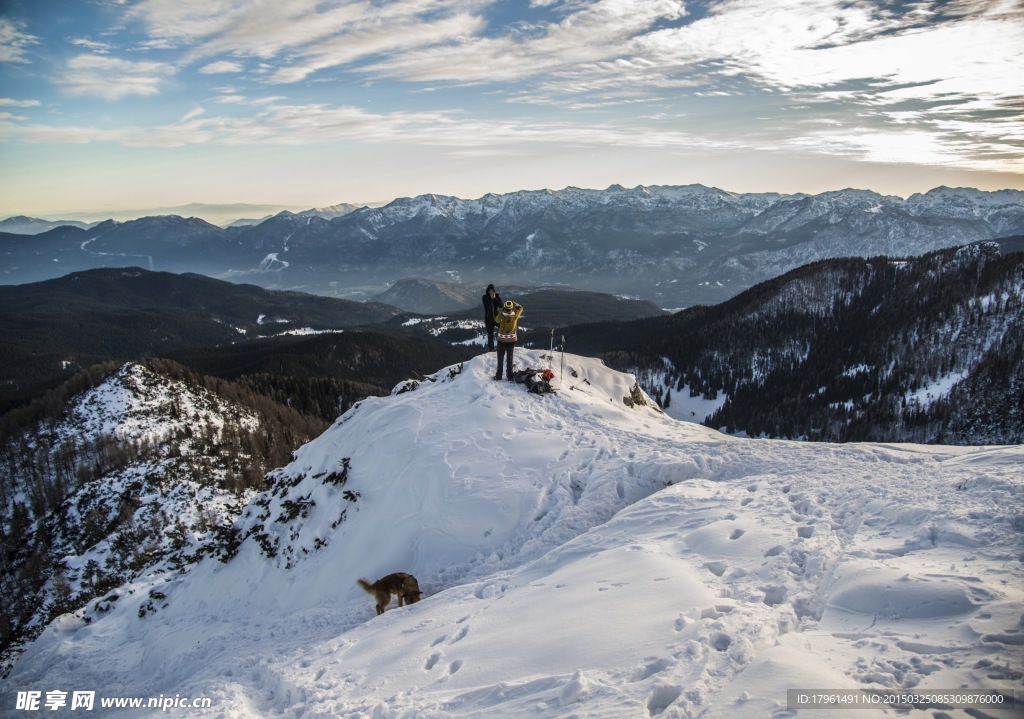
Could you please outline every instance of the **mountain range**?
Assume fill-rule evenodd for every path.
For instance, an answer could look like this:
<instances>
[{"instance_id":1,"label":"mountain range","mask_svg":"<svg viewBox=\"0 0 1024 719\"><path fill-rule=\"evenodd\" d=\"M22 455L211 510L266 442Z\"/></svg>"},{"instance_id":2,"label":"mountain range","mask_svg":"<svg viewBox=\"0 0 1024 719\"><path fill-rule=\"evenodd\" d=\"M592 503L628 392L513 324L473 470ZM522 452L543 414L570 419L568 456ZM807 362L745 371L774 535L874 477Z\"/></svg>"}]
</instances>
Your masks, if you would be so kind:
<instances>
[{"instance_id":1,"label":"mountain range","mask_svg":"<svg viewBox=\"0 0 1024 719\"><path fill-rule=\"evenodd\" d=\"M54 221L24 216L13 216L0 221L0 232L9 234L26 235L35 235L65 226L75 227L81 229L87 229L96 224L72 220L62 220Z\"/></svg>"},{"instance_id":2,"label":"mountain range","mask_svg":"<svg viewBox=\"0 0 1024 719\"><path fill-rule=\"evenodd\" d=\"M556 283L643 298L668 308L720 302L755 284L812 261L847 256L909 256L973 242L1024 233L1024 192L942 187L904 199L861 190L844 190L813 195L741 194L695 185L525 191L466 200L436 194L398 199L383 207L327 208L330 212L281 213L253 226L221 228L198 219L173 216L148 217L128 222L107 221L88 229L61 227L33 236L0 234L0 256L4 257L3 282L18 283L41 280L88 268L136 264L146 269L198 273L272 287L363 299L377 294L400 278L419 277L481 285Z\"/></svg>"}]
</instances>

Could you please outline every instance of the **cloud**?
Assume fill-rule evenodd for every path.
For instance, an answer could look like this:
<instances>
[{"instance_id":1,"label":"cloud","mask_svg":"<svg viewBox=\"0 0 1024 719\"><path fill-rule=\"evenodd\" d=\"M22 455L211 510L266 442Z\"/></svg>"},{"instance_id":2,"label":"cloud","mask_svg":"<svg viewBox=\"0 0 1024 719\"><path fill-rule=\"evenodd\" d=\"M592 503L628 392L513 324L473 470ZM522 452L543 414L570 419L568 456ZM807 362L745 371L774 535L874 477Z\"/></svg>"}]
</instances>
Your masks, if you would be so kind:
<instances>
[{"instance_id":1,"label":"cloud","mask_svg":"<svg viewBox=\"0 0 1024 719\"><path fill-rule=\"evenodd\" d=\"M41 103L37 100L18 100L10 98L4 98L0 97L0 107L38 107Z\"/></svg>"},{"instance_id":2,"label":"cloud","mask_svg":"<svg viewBox=\"0 0 1024 719\"><path fill-rule=\"evenodd\" d=\"M272 81L282 83L299 81L319 70L353 64L360 59L381 54L398 53L456 40L479 31L482 26L481 18L462 13L432 21L425 21L412 17L382 26L367 25L350 28L343 38L334 37L314 44L297 53L295 61L273 73Z\"/></svg>"},{"instance_id":3,"label":"cloud","mask_svg":"<svg viewBox=\"0 0 1024 719\"><path fill-rule=\"evenodd\" d=\"M878 129L870 127L854 127L841 130L812 133L790 141L788 145L822 154L875 163L928 165L979 171L1024 173L1024 158L1016 147L1004 142L980 142L976 139L947 132L921 129L895 130Z\"/></svg>"},{"instance_id":4,"label":"cloud","mask_svg":"<svg viewBox=\"0 0 1024 719\"><path fill-rule=\"evenodd\" d=\"M901 89L894 102L918 89L916 97L953 91L1019 92L1024 42L1024 12L1014 0L923 0L905 7L859 0L720 0L692 18L681 0L594 0L590 2L532 1L518 20L495 26L487 16L497 11L493 0L335 0L142 0L128 12L147 29L150 43L184 46L183 62L224 55L258 58L266 63L265 76L275 83L297 83L332 67L368 77L418 83L499 84L530 80L537 100L566 105L565 96L600 93L601 99L707 86L711 92L729 91L719 86L740 83L747 92L834 92L842 83L873 78L872 96ZM204 65L200 72L234 71L240 65L221 60Z\"/></svg>"},{"instance_id":5,"label":"cloud","mask_svg":"<svg viewBox=\"0 0 1024 719\"><path fill-rule=\"evenodd\" d=\"M966 93L1021 94L1024 64L1024 11L1010 3L972 2L969 14L922 22L924 2L901 15L888 10L889 6L839 0L781 0L768 4L752 0L731 0L718 4L709 15L687 26L654 32L639 40L640 53L668 75L717 62L717 74L741 76L762 87L787 92L796 89L823 90L855 80L874 79L871 95L884 97L883 93L899 88L900 97L930 97L949 92Z\"/></svg>"},{"instance_id":6,"label":"cloud","mask_svg":"<svg viewBox=\"0 0 1024 719\"><path fill-rule=\"evenodd\" d=\"M488 4L487 0L395 0L380 2L365 0L340 0L322 3L315 0L143 0L129 10L129 18L143 24L150 40L186 48L185 61L227 54L275 61L278 82L296 81L319 69L345 63L372 53L400 50L422 43L452 41L459 32L472 32L475 28L465 19L472 16L474 9Z\"/></svg>"},{"instance_id":7,"label":"cloud","mask_svg":"<svg viewBox=\"0 0 1024 719\"><path fill-rule=\"evenodd\" d=\"M101 55L79 55L69 60L58 83L71 95L91 95L110 100L116 100L129 95L148 96L158 94L162 85L167 78L175 74L174 67L165 63L145 61L135 62Z\"/></svg>"},{"instance_id":8,"label":"cloud","mask_svg":"<svg viewBox=\"0 0 1024 719\"><path fill-rule=\"evenodd\" d=\"M355 142L442 145L473 156L548 142L585 146L787 149L873 161L906 162L917 152L923 164L992 169L1018 168L1024 125L1024 10L1016 0L918 0L910 4L849 0L726 0L685 6L681 0L540 0L506 5L493 0L141 0L124 6L125 27L141 26L146 36L131 46L140 54L158 47L165 62L135 62L94 53L72 58L61 83L69 93L114 98L157 95L181 67L194 65L201 76L237 74L233 89L201 85L190 102L211 107L157 127L133 127L97 137L133 145ZM413 112L376 112L353 104L371 84L373 97L420 110ZM8 117L6 133L28 132L20 118ZM92 137L88 128L66 129L68 138ZM268 97L267 83L298 98ZM328 99L345 86L347 105ZM61 138L60 128L34 128L36 132ZM181 117L186 104L165 116Z\"/></svg>"},{"instance_id":9,"label":"cloud","mask_svg":"<svg viewBox=\"0 0 1024 719\"><path fill-rule=\"evenodd\" d=\"M71 38L67 42L74 46L83 48L91 52L98 54L108 54L112 49L111 45L104 42L94 41L88 38Z\"/></svg>"},{"instance_id":10,"label":"cloud","mask_svg":"<svg viewBox=\"0 0 1024 719\"><path fill-rule=\"evenodd\" d=\"M978 138L977 126L962 127L956 118L933 119L930 127L904 126L893 128L869 123L852 125L826 118L809 118L799 132L777 127L760 133L691 133L674 127L674 117L657 117L648 124L603 122L589 124L576 121L505 119L493 120L470 116L458 111L437 111L374 113L357 107L290 103L283 98L266 98L246 104L257 109L251 114L211 115L198 106L173 123L152 127L127 127L107 129L37 125L12 115L0 116L0 140L54 144L112 142L131 147L237 146L274 144L296 146L337 142L442 147L459 158L521 154L545 147L575 147L656 148L669 152L695 150L705 153L720 151L793 152L877 163L932 165L962 169L1024 173L1024 161L1017 149L1024 134L1005 136L1009 130L1001 120L988 121L987 137ZM215 98L242 104L244 97Z\"/></svg>"},{"instance_id":11,"label":"cloud","mask_svg":"<svg viewBox=\"0 0 1024 719\"><path fill-rule=\"evenodd\" d=\"M707 147L715 143L706 139L670 129L657 130L608 124L582 125L558 122L537 122L509 119L496 121L468 117L449 111L374 113L356 107L319 104L290 104L275 102L264 106L250 116L211 116L198 107L173 123L152 128L136 127L101 129L5 123L0 128L0 137L34 143L80 143L113 141L129 146L164 147L213 144L228 146L274 143L285 145L298 145L342 140L370 143L422 145L450 147L460 151L495 151L501 146L554 144L582 146L685 147Z\"/></svg>"},{"instance_id":12,"label":"cloud","mask_svg":"<svg viewBox=\"0 0 1024 719\"><path fill-rule=\"evenodd\" d=\"M40 43L38 38L24 31L24 25L5 18L0 18L0 62L25 63L29 62L27 55L27 50L30 46Z\"/></svg>"},{"instance_id":13,"label":"cloud","mask_svg":"<svg viewBox=\"0 0 1024 719\"><path fill-rule=\"evenodd\" d=\"M659 23L677 21L687 15L683 3L675 0L601 0L582 6L577 6L560 21L519 28L494 36L473 36L459 43L441 45L389 56L379 61L369 63L362 71L372 75L415 82L508 82L554 72L574 72L583 67L590 68L588 75L599 74L605 69L600 63L629 62L635 39Z\"/></svg>"},{"instance_id":14,"label":"cloud","mask_svg":"<svg viewBox=\"0 0 1024 719\"><path fill-rule=\"evenodd\" d=\"M239 73L244 71L244 67L240 62L226 61L216 61L199 68L198 72L202 74L212 74Z\"/></svg>"},{"instance_id":15,"label":"cloud","mask_svg":"<svg viewBox=\"0 0 1024 719\"><path fill-rule=\"evenodd\" d=\"M562 14L561 22L519 22L493 28L485 17L495 0L396 0L372 3L367 0L342 0L324 3L305 0L145 0L132 7L129 16L143 24L151 41L185 47L185 61L227 54L259 58L272 64L271 80L278 83L296 83L319 71L339 67L374 76L416 82L495 82L532 76L552 70L576 67L579 63L619 59L636 34L686 15L682 0L598 0L592 3L568 3L558 8L553 0L531 3L531 7Z\"/></svg>"}]
</instances>

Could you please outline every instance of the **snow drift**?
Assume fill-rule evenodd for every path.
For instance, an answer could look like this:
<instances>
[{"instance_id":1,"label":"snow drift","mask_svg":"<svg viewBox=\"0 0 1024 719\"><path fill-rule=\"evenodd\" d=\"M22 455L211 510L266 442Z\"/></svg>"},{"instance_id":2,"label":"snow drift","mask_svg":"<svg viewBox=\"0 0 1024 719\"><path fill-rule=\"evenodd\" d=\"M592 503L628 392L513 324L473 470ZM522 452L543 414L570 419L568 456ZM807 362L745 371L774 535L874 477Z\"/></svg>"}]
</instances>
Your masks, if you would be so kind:
<instances>
[{"instance_id":1,"label":"snow drift","mask_svg":"<svg viewBox=\"0 0 1024 719\"><path fill-rule=\"evenodd\" d=\"M1002 705L985 706L987 716L1012 716L1013 693L1024 675L1024 453L1021 449L813 444L732 438L666 416L638 390L633 377L606 369L597 359L517 351L517 364L553 366L558 395L531 396L521 386L492 380L493 355L399 386L390 397L365 399L274 474L274 488L250 502L221 561L207 559L182 574L156 574L122 589L118 600L63 616L25 653L3 685L4 711L15 706L15 694L89 688L97 693L97 711L127 716L151 716L146 710L101 710L99 697L209 697L211 710L189 710L187 715L242 717L724 717L806 714L787 704L787 689L971 690L1002 696ZM354 582L396 571L416 574L424 591L423 602L374 616L373 601ZM874 716L899 716L903 709L881 705ZM964 707L932 707L958 717Z\"/></svg>"}]
</instances>

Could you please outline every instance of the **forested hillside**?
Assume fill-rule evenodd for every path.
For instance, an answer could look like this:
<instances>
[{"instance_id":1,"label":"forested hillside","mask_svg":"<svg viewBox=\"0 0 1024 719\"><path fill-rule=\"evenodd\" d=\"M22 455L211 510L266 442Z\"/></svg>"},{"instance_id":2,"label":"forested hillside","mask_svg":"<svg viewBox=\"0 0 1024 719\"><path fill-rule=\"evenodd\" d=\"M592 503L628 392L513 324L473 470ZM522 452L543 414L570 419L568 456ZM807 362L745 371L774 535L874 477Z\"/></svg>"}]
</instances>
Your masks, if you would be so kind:
<instances>
[{"instance_id":1,"label":"forested hillside","mask_svg":"<svg viewBox=\"0 0 1024 719\"><path fill-rule=\"evenodd\" d=\"M362 303L291 292L274 291L197 276L145 271L136 267L87 271L44 282L15 286L0 286L0 332L6 340L0 347L0 413L23 405L93 364L171 357L188 366L192 355L202 358L207 347L224 371L207 372L235 379L232 367L246 365L250 371L278 376L281 364L294 366L304 340L326 340L363 325L381 322L399 314L399 309L376 303ZM337 385L322 391L294 386L297 379L280 380L293 386L293 397L308 405L326 401L312 396L330 392L332 399L314 413L329 421L354 400L389 389L412 371L433 372L436 352L455 352L432 340L398 342L363 332L334 342L347 348L348 356L328 367L320 363L312 377ZM271 387L271 394L291 402L280 387ZM277 380L267 377L258 386L267 388ZM359 358L375 357L380 361L359 364ZM313 379L300 372L296 378L304 383ZM351 384L383 386L379 388L355 387ZM320 362L311 356L302 362Z\"/></svg>"},{"instance_id":2,"label":"forested hillside","mask_svg":"<svg viewBox=\"0 0 1024 719\"><path fill-rule=\"evenodd\" d=\"M208 376L164 359L141 364L99 365L82 372L28 406L4 416L0 425L0 606L0 670L11 653L55 617L132 580L143 569L162 563L175 568L202 555L218 534L228 528L253 493L264 488L265 473L290 461L292 451L320 434L328 424L244 386ZM115 592L104 601L117 601Z\"/></svg>"},{"instance_id":3,"label":"forested hillside","mask_svg":"<svg viewBox=\"0 0 1024 719\"><path fill-rule=\"evenodd\" d=\"M1024 253L1002 253L995 243L982 243L908 259L885 258L830 260L809 265L757 286L720 306L693 308L670 317L566 329L575 351L599 352L613 368L642 368L648 391L668 404L690 395L716 401L717 410L704 419L705 425L751 435L834 441L900 441L964 444L1016 443L1024 440Z\"/></svg>"}]
</instances>

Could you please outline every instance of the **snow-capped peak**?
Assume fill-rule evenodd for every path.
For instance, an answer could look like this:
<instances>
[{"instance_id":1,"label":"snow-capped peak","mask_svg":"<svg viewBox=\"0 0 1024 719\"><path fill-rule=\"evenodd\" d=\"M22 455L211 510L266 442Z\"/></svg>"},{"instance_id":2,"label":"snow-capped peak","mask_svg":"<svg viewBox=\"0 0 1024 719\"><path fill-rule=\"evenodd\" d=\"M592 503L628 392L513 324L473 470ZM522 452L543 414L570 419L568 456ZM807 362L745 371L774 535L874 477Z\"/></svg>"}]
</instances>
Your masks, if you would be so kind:
<instances>
[{"instance_id":1,"label":"snow-capped peak","mask_svg":"<svg viewBox=\"0 0 1024 719\"><path fill-rule=\"evenodd\" d=\"M516 365L553 369L557 393L535 397L521 385L493 379L495 355L484 355L355 406L276 474L273 490L255 497L236 526L237 550L124 596L108 612L57 620L16 666L8 681L19 689L92 686L105 696L208 696L214 705L202 716L477 717L765 716L787 712L787 689L881 689L903 693L950 688L1012 695L1021 668L1019 630L1024 573L1018 517L1024 482L1022 449L807 444L734 438L667 418L636 387L634 377L612 371L593 358L516 349ZM423 601L375 616L373 600L355 582L401 571L418 577Z\"/></svg>"},{"instance_id":2,"label":"snow-capped peak","mask_svg":"<svg viewBox=\"0 0 1024 719\"><path fill-rule=\"evenodd\" d=\"M184 391L181 385L136 363L127 363L109 377L106 381L87 391L74 404L69 414L68 430L86 436L110 435L137 440L156 441L160 435L174 434L188 427L212 425L218 428L223 427L225 414L239 412L210 393L200 390ZM259 423L250 411L242 421L247 428L254 428Z\"/></svg>"}]
</instances>

